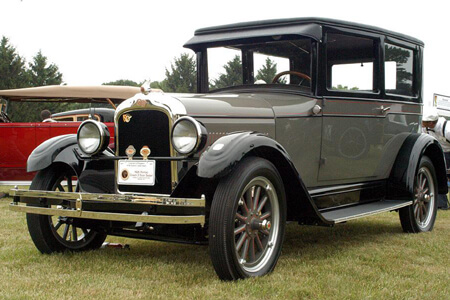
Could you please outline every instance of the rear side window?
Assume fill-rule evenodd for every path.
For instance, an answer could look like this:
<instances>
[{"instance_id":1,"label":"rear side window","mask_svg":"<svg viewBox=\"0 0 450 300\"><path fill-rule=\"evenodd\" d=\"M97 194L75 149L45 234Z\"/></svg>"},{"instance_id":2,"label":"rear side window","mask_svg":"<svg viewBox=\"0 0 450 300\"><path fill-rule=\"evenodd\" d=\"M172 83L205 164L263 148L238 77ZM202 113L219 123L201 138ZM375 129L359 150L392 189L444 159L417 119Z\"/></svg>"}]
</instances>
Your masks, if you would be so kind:
<instances>
[{"instance_id":1,"label":"rear side window","mask_svg":"<svg viewBox=\"0 0 450 300\"><path fill-rule=\"evenodd\" d=\"M375 54L376 43L373 39L338 33L328 33L327 38L327 89L333 91L362 92L375 92L377 89L374 85L374 63L376 59Z\"/></svg>"},{"instance_id":2,"label":"rear side window","mask_svg":"<svg viewBox=\"0 0 450 300\"><path fill-rule=\"evenodd\" d=\"M414 53L412 50L386 43L385 46L385 85L386 93L407 96L414 96L413 83L413 69Z\"/></svg>"}]
</instances>

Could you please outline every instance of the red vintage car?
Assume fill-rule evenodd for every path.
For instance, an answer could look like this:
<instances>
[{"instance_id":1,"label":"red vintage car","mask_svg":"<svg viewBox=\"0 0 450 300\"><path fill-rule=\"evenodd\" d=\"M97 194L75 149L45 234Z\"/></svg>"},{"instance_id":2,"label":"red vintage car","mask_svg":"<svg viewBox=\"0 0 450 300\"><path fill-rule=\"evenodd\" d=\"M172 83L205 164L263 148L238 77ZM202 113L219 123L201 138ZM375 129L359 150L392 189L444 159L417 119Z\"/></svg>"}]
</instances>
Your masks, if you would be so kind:
<instances>
[{"instance_id":1,"label":"red vintage car","mask_svg":"<svg viewBox=\"0 0 450 300\"><path fill-rule=\"evenodd\" d=\"M139 92L139 87L119 86L100 86L86 87L64 86L46 86L42 87L7 90L0 90L0 185L29 184L35 173L27 173L26 166L29 154L41 143L53 137L66 134L76 133L81 121L90 116L100 121L104 121L108 127L112 138L114 137L114 123L104 109L90 109L54 114L43 122L11 122L7 113L8 105L12 102L34 102L38 101L49 102L102 103L109 103L113 109L117 104Z\"/></svg>"}]
</instances>

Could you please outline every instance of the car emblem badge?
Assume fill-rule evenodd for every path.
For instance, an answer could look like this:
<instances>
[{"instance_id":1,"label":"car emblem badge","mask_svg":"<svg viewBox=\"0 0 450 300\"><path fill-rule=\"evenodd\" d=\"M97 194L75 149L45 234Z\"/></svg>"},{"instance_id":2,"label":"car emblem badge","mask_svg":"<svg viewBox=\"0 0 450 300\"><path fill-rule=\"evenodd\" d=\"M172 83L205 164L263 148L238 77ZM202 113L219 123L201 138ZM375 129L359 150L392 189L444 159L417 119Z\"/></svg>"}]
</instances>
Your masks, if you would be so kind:
<instances>
[{"instance_id":1,"label":"car emblem badge","mask_svg":"<svg viewBox=\"0 0 450 300\"><path fill-rule=\"evenodd\" d=\"M130 114L124 114L123 117L123 121L127 123L129 123L132 117Z\"/></svg>"},{"instance_id":2,"label":"car emblem badge","mask_svg":"<svg viewBox=\"0 0 450 300\"><path fill-rule=\"evenodd\" d=\"M143 160L147 160L149 155L151 154L151 151L149 147L147 146L143 146L141 150L140 149L140 153L143 158Z\"/></svg>"},{"instance_id":3,"label":"car emblem badge","mask_svg":"<svg viewBox=\"0 0 450 300\"><path fill-rule=\"evenodd\" d=\"M136 152L136 150L133 145L129 145L125 151L126 155L127 155L129 160L132 160L134 155Z\"/></svg>"}]
</instances>

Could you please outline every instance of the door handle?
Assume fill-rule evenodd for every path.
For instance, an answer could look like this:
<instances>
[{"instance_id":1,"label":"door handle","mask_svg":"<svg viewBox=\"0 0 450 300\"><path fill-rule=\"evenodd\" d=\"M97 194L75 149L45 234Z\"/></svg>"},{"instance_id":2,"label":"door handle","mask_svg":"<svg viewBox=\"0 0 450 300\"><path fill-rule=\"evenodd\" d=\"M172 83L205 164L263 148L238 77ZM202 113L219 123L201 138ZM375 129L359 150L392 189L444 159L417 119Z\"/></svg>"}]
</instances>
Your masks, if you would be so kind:
<instances>
[{"instance_id":1,"label":"door handle","mask_svg":"<svg viewBox=\"0 0 450 300\"><path fill-rule=\"evenodd\" d=\"M379 108L381 113L383 114L390 110L391 108L390 106L386 107L385 108L382 104L380 108Z\"/></svg>"},{"instance_id":2,"label":"door handle","mask_svg":"<svg viewBox=\"0 0 450 300\"><path fill-rule=\"evenodd\" d=\"M316 115L320 114L322 110L321 106L317 105L315 105L312 110L313 114Z\"/></svg>"}]
</instances>

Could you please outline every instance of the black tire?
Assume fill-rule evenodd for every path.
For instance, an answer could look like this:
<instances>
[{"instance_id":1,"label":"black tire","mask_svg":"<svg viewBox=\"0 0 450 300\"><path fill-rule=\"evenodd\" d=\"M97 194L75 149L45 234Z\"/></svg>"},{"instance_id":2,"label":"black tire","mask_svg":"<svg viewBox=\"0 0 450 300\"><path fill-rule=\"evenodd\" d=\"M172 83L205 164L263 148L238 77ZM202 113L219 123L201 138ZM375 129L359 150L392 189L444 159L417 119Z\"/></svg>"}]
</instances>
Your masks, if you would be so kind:
<instances>
[{"instance_id":1,"label":"black tire","mask_svg":"<svg viewBox=\"0 0 450 300\"><path fill-rule=\"evenodd\" d=\"M102 233L92 230L84 228L79 228L72 225L73 218L59 217L26 213L26 217L29 233L35 245L40 252L48 254L55 252L72 251L81 251L97 249L102 245L106 238L106 233ZM70 168L59 165L53 165L38 172L32 182L29 190L56 190L65 191L62 182L66 183L67 191L78 191L73 185L75 178L75 174ZM32 205L37 206L45 207L43 205Z\"/></svg>"},{"instance_id":2,"label":"black tire","mask_svg":"<svg viewBox=\"0 0 450 300\"><path fill-rule=\"evenodd\" d=\"M399 210L400 221L404 232L411 233L427 232L432 230L436 219L438 192L438 188L435 169L431 161L428 157L424 156L421 159L415 179L414 194L413 204Z\"/></svg>"},{"instance_id":3,"label":"black tire","mask_svg":"<svg viewBox=\"0 0 450 300\"><path fill-rule=\"evenodd\" d=\"M284 237L286 218L286 197L281 177L274 165L265 159L253 157L249 157L240 162L230 174L219 182L213 199L209 221L209 242L211 259L216 272L221 280L235 280L248 277L262 276L274 270L280 254Z\"/></svg>"}]
</instances>

